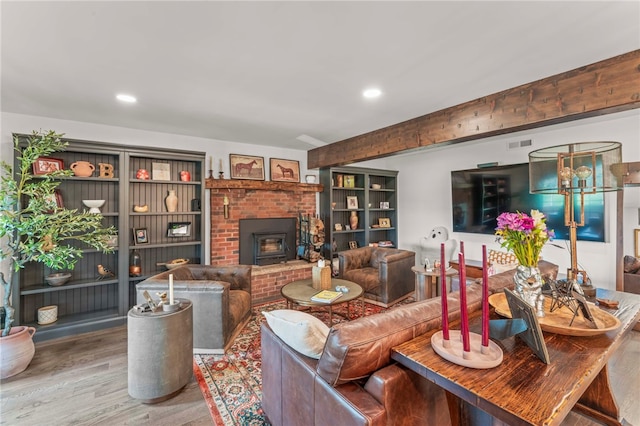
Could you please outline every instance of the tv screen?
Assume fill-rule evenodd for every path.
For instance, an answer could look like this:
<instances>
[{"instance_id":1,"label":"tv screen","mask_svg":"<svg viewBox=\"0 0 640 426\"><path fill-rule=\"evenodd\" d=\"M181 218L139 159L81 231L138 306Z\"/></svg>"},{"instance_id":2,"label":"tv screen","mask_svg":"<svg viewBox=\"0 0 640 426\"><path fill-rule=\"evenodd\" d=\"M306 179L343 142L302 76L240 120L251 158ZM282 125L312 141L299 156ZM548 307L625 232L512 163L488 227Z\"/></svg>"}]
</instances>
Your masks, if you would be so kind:
<instances>
[{"instance_id":1,"label":"tv screen","mask_svg":"<svg viewBox=\"0 0 640 426\"><path fill-rule=\"evenodd\" d=\"M455 171L451 171L452 197L452 220L454 232L493 234L497 225L496 219L503 212L519 212L529 213L533 209L541 210L547 217L547 227L555 231L556 239L569 239L569 229L564 223L564 196L556 194L530 194L529 189L529 178L528 163ZM577 236L579 240L605 242L604 197L602 193L585 195L585 225L577 228ZM579 200L576 195L575 205L579 206ZM580 213L576 207L576 219ZM549 177L555 180L555 175Z\"/></svg>"}]
</instances>

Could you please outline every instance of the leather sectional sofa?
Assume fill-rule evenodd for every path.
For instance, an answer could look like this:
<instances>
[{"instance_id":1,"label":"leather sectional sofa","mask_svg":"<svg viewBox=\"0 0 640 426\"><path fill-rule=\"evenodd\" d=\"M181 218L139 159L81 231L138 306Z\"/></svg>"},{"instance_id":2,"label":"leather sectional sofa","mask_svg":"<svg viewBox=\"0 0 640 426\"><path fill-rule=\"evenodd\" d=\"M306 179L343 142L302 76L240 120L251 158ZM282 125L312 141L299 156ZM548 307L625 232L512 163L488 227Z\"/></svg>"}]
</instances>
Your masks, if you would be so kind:
<instances>
[{"instance_id":1,"label":"leather sectional sofa","mask_svg":"<svg viewBox=\"0 0 640 426\"><path fill-rule=\"evenodd\" d=\"M383 313L364 317L336 325L331 328L319 359L310 358L295 351L274 333L266 322L262 325L261 334L263 395L262 406L266 415L273 426L314 425L318 426L383 425L446 425L450 423L445 393L439 387L391 360L391 348L441 326L441 310L440 297L396 307ZM506 287L513 288L513 270L489 277L490 293L500 292ZM474 283L467 288L467 304L471 311L481 309L481 285ZM459 291L448 294L450 321L459 318ZM540 262L542 275L557 276L557 266L546 262Z\"/></svg>"}]
</instances>

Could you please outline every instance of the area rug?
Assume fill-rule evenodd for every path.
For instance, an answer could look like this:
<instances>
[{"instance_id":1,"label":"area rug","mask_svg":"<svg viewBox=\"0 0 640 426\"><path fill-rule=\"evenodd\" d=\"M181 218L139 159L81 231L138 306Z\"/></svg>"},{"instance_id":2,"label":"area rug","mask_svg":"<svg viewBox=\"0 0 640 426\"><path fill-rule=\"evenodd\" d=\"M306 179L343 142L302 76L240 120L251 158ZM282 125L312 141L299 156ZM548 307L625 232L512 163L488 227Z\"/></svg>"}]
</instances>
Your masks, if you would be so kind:
<instances>
[{"instance_id":1,"label":"area rug","mask_svg":"<svg viewBox=\"0 0 640 426\"><path fill-rule=\"evenodd\" d=\"M270 425L265 419L261 404L261 362L260 325L265 320L261 312L287 308L284 300L254 306L252 318L225 355L194 354L194 373L211 413L215 425L246 426ZM347 320L347 303L334 307L333 325ZM360 316L363 302L354 300L349 313L349 319L354 319ZM365 316L384 311L384 308L364 302ZM329 310L319 308L310 312L327 323ZM408 299L404 303L414 300Z\"/></svg>"}]
</instances>

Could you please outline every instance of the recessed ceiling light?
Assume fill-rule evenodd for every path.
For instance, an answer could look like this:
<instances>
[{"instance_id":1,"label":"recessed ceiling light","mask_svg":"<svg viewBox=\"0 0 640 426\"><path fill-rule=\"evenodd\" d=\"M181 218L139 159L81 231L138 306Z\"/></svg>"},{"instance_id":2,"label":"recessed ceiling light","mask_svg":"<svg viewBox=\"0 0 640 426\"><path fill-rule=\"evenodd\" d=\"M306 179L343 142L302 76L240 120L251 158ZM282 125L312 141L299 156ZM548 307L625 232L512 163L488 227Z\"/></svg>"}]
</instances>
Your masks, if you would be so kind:
<instances>
[{"instance_id":1,"label":"recessed ceiling light","mask_svg":"<svg viewBox=\"0 0 640 426\"><path fill-rule=\"evenodd\" d=\"M376 98L380 96L382 92L381 91L380 89L376 88L370 88L363 91L363 96L366 98Z\"/></svg>"},{"instance_id":2,"label":"recessed ceiling light","mask_svg":"<svg viewBox=\"0 0 640 426\"><path fill-rule=\"evenodd\" d=\"M115 97L122 102L133 103L137 102L137 100L134 96L125 94L119 94Z\"/></svg>"}]
</instances>

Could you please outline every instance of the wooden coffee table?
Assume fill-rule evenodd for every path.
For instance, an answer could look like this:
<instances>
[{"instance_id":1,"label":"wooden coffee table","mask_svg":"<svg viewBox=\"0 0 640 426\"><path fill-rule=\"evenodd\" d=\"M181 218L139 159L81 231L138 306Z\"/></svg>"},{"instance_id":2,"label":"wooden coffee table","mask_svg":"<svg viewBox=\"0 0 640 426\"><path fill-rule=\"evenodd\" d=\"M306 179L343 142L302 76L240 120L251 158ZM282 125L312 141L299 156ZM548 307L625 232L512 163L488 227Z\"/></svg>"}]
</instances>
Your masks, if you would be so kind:
<instances>
[{"instance_id":1,"label":"wooden coffee table","mask_svg":"<svg viewBox=\"0 0 640 426\"><path fill-rule=\"evenodd\" d=\"M350 302L358 298L363 299L363 291L362 287L355 283L350 281L339 279L332 279L330 290L335 291L336 286L342 286L346 287L350 290L342 294L342 296L330 303L325 303L312 301L311 297L321 291L312 287L312 279L294 281L285 285L281 289L281 294L287 301L287 308L291 309L295 303L300 306L313 307L329 307L329 326L332 326L333 307L340 304L347 303L347 319L350 315ZM362 311L361 315L364 316L364 300L362 300Z\"/></svg>"},{"instance_id":2,"label":"wooden coffee table","mask_svg":"<svg viewBox=\"0 0 640 426\"><path fill-rule=\"evenodd\" d=\"M607 362L640 318L640 296L628 293L597 289L597 297L619 301L619 309L606 311L619 318L621 324L620 328L595 336L579 337L543 332L551 362L550 366L541 362L521 339L512 337L499 341L504 355L503 362L495 368L482 370L463 367L445 360L432 350L430 341L431 335L440 330L433 330L392 349L392 358L396 361L445 389L453 425L468 424L464 419L469 419L478 408L509 425L559 425L571 410L575 409L608 425L620 425L619 410L608 381ZM480 310L470 314L470 330L479 334L481 326ZM459 329L459 323L452 323L453 329ZM628 380L638 380L632 376Z\"/></svg>"}]
</instances>

